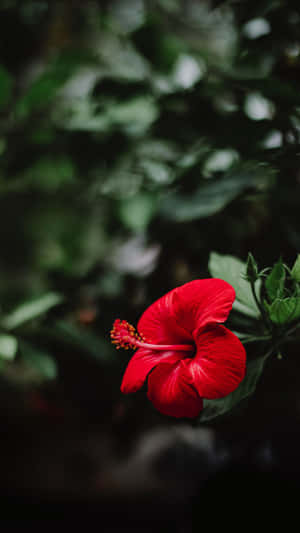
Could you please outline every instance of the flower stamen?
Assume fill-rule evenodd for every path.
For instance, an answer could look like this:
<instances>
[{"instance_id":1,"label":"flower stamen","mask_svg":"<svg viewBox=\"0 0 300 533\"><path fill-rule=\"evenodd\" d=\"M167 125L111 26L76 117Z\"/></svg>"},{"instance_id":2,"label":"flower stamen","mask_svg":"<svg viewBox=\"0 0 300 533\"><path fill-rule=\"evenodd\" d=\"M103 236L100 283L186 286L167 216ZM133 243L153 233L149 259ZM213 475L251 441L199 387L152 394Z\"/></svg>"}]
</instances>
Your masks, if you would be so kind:
<instances>
[{"instance_id":1,"label":"flower stamen","mask_svg":"<svg viewBox=\"0 0 300 533\"><path fill-rule=\"evenodd\" d=\"M143 335L137 332L133 326L124 320L116 319L113 325L113 327L110 333L112 343L115 344L117 349L123 348L127 350L130 349L135 349L141 347L150 349L155 350L170 350L189 351L193 351L194 349L193 345L174 345L154 344L147 342Z\"/></svg>"},{"instance_id":2,"label":"flower stamen","mask_svg":"<svg viewBox=\"0 0 300 533\"><path fill-rule=\"evenodd\" d=\"M113 327L110 333L111 339L112 344L115 344L117 349L123 348L127 350L130 349L137 349L137 342L143 342L143 337L137 333L134 327L125 320L116 319L113 325Z\"/></svg>"}]
</instances>

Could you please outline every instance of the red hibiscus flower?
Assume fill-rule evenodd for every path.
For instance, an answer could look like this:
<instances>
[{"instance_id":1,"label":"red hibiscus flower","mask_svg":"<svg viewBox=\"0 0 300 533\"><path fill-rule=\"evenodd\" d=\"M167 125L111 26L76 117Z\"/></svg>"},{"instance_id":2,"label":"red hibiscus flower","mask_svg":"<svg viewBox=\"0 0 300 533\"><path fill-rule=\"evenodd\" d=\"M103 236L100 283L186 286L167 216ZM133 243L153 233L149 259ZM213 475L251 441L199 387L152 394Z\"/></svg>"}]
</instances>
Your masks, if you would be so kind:
<instances>
[{"instance_id":1,"label":"red hibiscus flower","mask_svg":"<svg viewBox=\"0 0 300 533\"><path fill-rule=\"evenodd\" d=\"M112 341L118 347L137 349L126 368L121 387L122 393L131 393L140 389L148 375L148 398L161 413L176 417L196 417L203 408L203 399L214 399L223 397L234 391L245 376L246 362L245 350L237 336L220 324L226 320L231 309L235 296L235 292L232 286L220 279L203 279L190 282L172 290L152 304L143 314L138 323L138 334L127 321L116 320L111 333Z\"/></svg>"}]
</instances>

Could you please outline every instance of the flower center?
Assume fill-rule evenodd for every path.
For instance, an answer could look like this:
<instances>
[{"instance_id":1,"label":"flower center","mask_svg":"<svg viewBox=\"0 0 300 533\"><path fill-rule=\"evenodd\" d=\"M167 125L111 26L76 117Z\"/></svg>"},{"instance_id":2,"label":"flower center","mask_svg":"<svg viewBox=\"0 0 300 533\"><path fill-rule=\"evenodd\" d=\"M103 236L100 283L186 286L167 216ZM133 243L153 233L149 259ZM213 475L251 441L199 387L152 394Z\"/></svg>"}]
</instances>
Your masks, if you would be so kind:
<instances>
[{"instance_id":1,"label":"flower center","mask_svg":"<svg viewBox=\"0 0 300 533\"><path fill-rule=\"evenodd\" d=\"M154 350L167 350L190 351L188 352L194 351L194 347L191 345L182 345L172 344L168 345L162 344L154 344L146 342L146 340L143 335L138 333L133 326L124 320L116 319L113 325L113 327L110 333L112 343L115 344L117 349L122 348L127 349L135 349L139 347L148 348Z\"/></svg>"}]
</instances>

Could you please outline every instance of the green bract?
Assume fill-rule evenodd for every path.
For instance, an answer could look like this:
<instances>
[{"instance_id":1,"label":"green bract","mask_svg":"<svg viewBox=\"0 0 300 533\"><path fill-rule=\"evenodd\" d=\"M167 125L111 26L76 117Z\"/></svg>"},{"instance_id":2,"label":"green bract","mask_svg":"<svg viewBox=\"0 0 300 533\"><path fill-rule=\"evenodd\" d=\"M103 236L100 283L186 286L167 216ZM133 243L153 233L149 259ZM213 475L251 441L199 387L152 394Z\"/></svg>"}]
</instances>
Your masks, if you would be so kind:
<instances>
[{"instance_id":1,"label":"green bract","mask_svg":"<svg viewBox=\"0 0 300 533\"><path fill-rule=\"evenodd\" d=\"M272 304L268 307L269 311L269 315L273 323L280 325L286 324L292 322L300 317L300 297L291 297L287 298L281 299L278 298L274 300Z\"/></svg>"},{"instance_id":2,"label":"green bract","mask_svg":"<svg viewBox=\"0 0 300 533\"><path fill-rule=\"evenodd\" d=\"M284 293L284 286L286 274L284 266L281 260L275 264L272 270L266 279L265 284L267 294L271 302L278 298L282 298Z\"/></svg>"},{"instance_id":3,"label":"green bract","mask_svg":"<svg viewBox=\"0 0 300 533\"><path fill-rule=\"evenodd\" d=\"M298 254L297 258L293 266L291 273L292 277L296 280L294 281L300 282L300 254Z\"/></svg>"}]
</instances>

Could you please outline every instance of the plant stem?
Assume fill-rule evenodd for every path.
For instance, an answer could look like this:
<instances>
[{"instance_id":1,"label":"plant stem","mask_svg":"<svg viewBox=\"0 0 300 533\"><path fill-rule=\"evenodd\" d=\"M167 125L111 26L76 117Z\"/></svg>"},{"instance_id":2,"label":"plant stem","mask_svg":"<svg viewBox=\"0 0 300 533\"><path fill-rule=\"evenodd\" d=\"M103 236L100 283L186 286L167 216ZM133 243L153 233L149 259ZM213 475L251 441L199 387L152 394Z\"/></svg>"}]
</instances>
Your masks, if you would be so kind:
<instances>
[{"instance_id":1,"label":"plant stem","mask_svg":"<svg viewBox=\"0 0 300 533\"><path fill-rule=\"evenodd\" d=\"M267 340L271 340L272 337L270 335L267 335L263 336L250 336L243 339L241 339L242 344L247 343L261 341Z\"/></svg>"}]
</instances>

